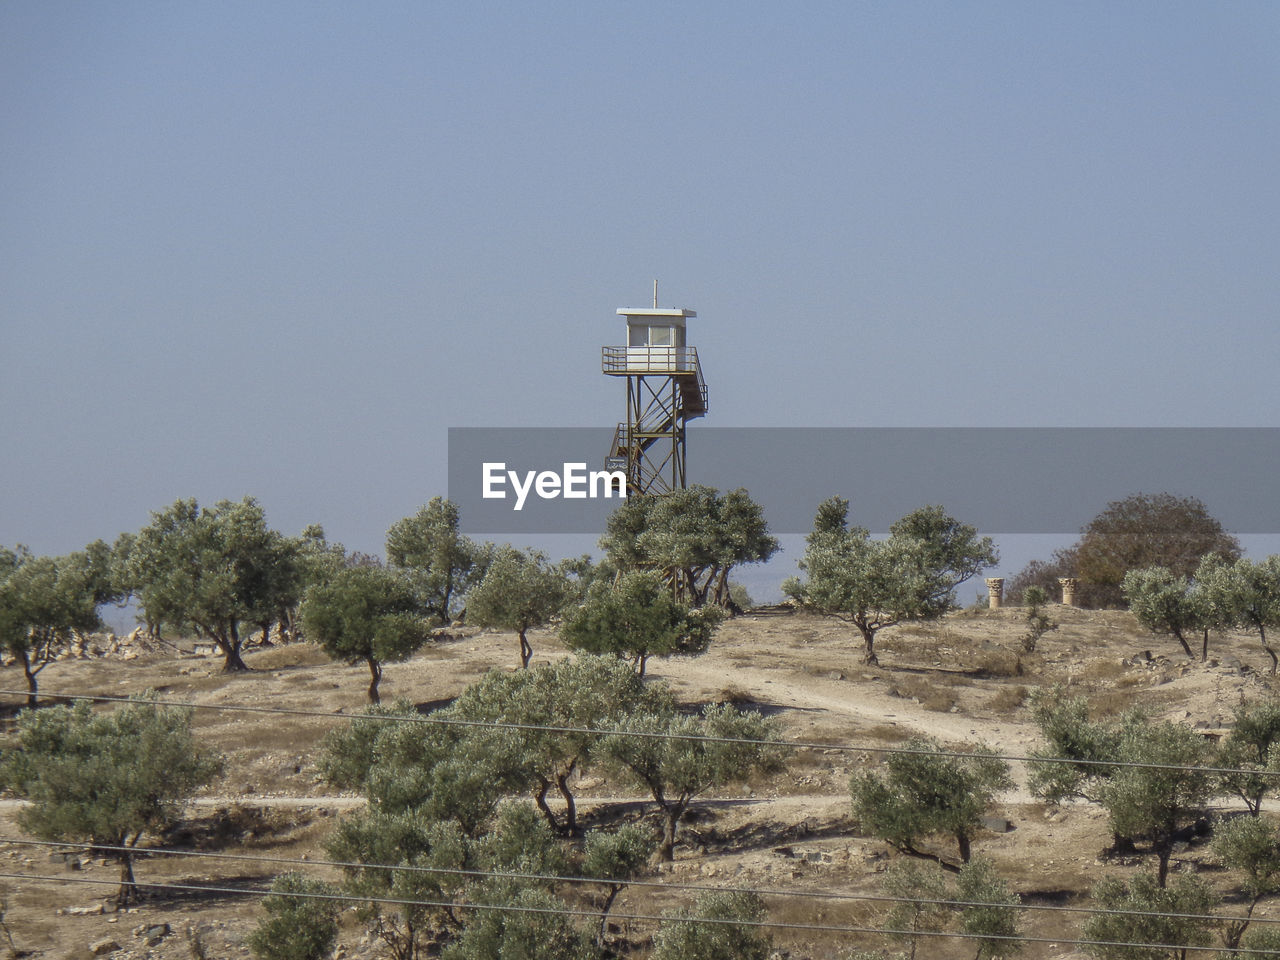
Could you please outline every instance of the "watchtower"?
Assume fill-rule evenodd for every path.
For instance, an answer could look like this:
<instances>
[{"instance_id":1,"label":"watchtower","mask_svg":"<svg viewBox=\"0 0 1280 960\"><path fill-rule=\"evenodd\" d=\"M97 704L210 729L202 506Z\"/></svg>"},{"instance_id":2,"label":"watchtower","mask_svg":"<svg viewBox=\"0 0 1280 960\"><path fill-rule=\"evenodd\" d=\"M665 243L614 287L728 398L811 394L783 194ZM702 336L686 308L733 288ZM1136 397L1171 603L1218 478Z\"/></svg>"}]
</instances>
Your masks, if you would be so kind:
<instances>
[{"instance_id":1,"label":"watchtower","mask_svg":"<svg viewBox=\"0 0 1280 960\"><path fill-rule=\"evenodd\" d=\"M656 304L651 308L619 308L616 313L626 319L627 334L626 346L603 346L602 367L604 374L627 379L626 421L619 423L605 463L607 469L625 471L629 495L668 492L686 487L685 463L686 421L704 416L708 408L708 395L696 349L686 344L686 321L697 316L694 310L658 308Z\"/></svg>"}]
</instances>

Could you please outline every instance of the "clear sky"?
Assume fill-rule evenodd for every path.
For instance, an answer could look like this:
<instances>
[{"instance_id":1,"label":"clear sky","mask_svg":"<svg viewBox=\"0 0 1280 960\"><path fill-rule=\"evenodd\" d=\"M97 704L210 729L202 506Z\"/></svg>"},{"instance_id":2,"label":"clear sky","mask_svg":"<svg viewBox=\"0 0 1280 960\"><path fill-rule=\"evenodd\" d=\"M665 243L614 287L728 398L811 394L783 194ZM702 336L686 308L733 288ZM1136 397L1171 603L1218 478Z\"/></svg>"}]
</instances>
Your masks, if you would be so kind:
<instances>
[{"instance_id":1,"label":"clear sky","mask_svg":"<svg viewBox=\"0 0 1280 960\"><path fill-rule=\"evenodd\" d=\"M690 329L713 393L708 426L1275 426L1280 405L1280 176L1280 6L1272 2L721 2L573 3L73 2L8 0L0 8L0 542L56 554L139 527L173 499L259 497L273 526L292 534L314 521L352 548L380 552L385 528L445 488L448 426L609 425L622 416L621 384L599 372L599 346L623 340L616 306L648 304L654 277L664 305L696 308Z\"/></svg>"}]
</instances>

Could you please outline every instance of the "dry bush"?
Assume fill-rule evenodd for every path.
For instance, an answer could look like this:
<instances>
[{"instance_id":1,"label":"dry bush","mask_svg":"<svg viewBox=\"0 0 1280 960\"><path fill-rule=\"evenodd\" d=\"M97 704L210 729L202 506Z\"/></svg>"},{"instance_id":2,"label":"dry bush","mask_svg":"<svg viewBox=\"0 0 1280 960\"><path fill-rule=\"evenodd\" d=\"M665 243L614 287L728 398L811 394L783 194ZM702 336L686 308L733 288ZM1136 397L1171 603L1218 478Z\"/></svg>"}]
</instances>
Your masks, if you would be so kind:
<instances>
[{"instance_id":1,"label":"dry bush","mask_svg":"<svg viewBox=\"0 0 1280 960\"><path fill-rule=\"evenodd\" d=\"M1028 688L1022 685L1001 685L986 704L986 709L993 712L1004 714L1011 713L1024 705L1029 695Z\"/></svg>"},{"instance_id":2,"label":"dry bush","mask_svg":"<svg viewBox=\"0 0 1280 960\"><path fill-rule=\"evenodd\" d=\"M1080 678L1087 683L1113 682L1128 673L1129 669L1121 660L1113 658L1097 658L1088 662L1081 671Z\"/></svg>"},{"instance_id":3,"label":"dry bush","mask_svg":"<svg viewBox=\"0 0 1280 960\"><path fill-rule=\"evenodd\" d=\"M911 738L913 732L900 726L885 724L879 724L860 731L857 738L861 741L889 744L895 744L903 742Z\"/></svg>"},{"instance_id":4,"label":"dry bush","mask_svg":"<svg viewBox=\"0 0 1280 960\"><path fill-rule=\"evenodd\" d=\"M253 668L259 670L278 670L297 667L311 667L329 664L333 662L317 644L305 642L282 644L250 651L245 661Z\"/></svg>"},{"instance_id":5,"label":"dry bush","mask_svg":"<svg viewBox=\"0 0 1280 960\"><path fill-rule=\"evenodd\" d=\"M748 705L755 705L758 701L754 695L733 684L724 686L715 699L717 703L737 706Z\"/></svg>"},{"instance_id":6,"label":"dry bush","mask_svg":"<svg viewBox=\"0 0 1280 960\"><path fill-rule=\"evenodd\" d=\"M960 678L948 677L940 683L938 677L927 677L915 675L905 675L894 680L889 689L889 693L917 702L926 709L941 712L948 712L958 702L955 693L950 687L964 682Z\"/></svg>"},{"instance_id":7,"label":"dry bush","mask_svg":"<svg viewBox=\"0 0 1280 960\"><path fill-rule=\"evenodd\" d=\"M993 646L973 654L971 662L973 671L982 677L1015 677L1022 676L1024 671L1022 660L1017 652L999 646Z\"/></svg>"}]
</instances>

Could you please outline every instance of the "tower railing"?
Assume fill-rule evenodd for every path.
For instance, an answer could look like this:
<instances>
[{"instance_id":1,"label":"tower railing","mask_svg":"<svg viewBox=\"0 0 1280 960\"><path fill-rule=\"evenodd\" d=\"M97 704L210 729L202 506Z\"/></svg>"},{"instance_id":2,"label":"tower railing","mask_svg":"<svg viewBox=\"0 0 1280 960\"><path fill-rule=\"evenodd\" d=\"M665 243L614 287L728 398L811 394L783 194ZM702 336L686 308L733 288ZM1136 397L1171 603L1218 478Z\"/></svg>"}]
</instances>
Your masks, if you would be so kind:
<instances>
[{"instance_id":1,"label":"tower railing","mask_svg":"<svg viewBox=\"0 0 1280 960\"><path fill-rule=\"evenodd\" d=\"M693 416L702 416L708 407L707 390L696 348L668 346L603 346L602 351L602 371L607 375L624 376L668 375L678 379L685 399L687 413Z\"/></svg>"},{"instance_id":2,"label":"tower railing","mask_svg":"<svg viewBox=\"0 0 1280 960\"><path fill-rule=\"evenodd\" d=\"M602 369L605 374L619 375L653 373L687 373L701 375L696 347L655 346L603 346L602 351Z\"/></svg>"}]
</instances>

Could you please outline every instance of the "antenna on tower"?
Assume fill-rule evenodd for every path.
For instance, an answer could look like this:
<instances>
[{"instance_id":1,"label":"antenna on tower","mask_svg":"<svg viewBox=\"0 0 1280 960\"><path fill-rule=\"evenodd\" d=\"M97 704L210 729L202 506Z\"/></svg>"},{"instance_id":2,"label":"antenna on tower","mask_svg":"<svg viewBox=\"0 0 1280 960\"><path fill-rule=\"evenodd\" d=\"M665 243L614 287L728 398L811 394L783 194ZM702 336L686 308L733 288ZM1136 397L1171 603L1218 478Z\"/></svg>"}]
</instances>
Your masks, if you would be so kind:
<instances>
[{"instance_id":1,"label":"antenna on tower","mask_svg":"<svg viewBox=\"0 0 1280 960\"><path fill-rule=\"evenodd\" d=\"M653 279L653 307L656 309L658 306L658 283L657 279Z\"/></svg>"}]
</instances>

